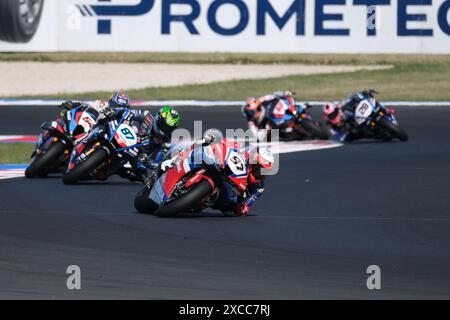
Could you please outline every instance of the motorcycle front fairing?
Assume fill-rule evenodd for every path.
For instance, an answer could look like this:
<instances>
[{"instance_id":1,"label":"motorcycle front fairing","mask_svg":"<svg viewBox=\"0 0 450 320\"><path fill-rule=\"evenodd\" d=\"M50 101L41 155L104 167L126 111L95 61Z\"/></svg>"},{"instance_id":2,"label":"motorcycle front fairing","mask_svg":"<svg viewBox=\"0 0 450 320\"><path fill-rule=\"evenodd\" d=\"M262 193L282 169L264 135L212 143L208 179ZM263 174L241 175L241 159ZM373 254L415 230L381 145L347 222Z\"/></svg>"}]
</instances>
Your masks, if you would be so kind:
<instances>
[{"instance_id":1,"label":"motorcycle front fairing","mask_svg":"<svg viewBox=\"0 0 450 320\"><path fill-rule=\"evenodd\" d=\"M66 145L68 144L68 140L65 130L65 123L63 119L58 119L49 122L45 122L40 126L43 131L39 136L36 145L35 149L31 156L33 158L38 155L40 155L43 151L48 149L54 142L60 141Z\"/></svg>"},{"instance_id":2,"label":"motorcycle front fairing","mask_svg":"<svg viewBox=\"0 0 450 320\"><path fill-rule=\"evenodd\" d=\"M288 99L279 99L274 101L270 107L269 106L269 111L267 115L268 119L278 128L282 127L285 123L290 121L294 119L294 116L298 111L295 105L291 104Z\"/></svg>"},{"instance_id":3,"label":"motorcycle front fairing","mask_svg":"<svg viewBox=\"0 0 450 320\"><path fill-rule=\"evenodd\" d=\"M67 130L74 141L74 144L86 137L89 132L94 128L100 115L98 111L85 105L82 105L78 107L71 110L66 113L67 124Z\"/></svg>"},{"instance_id":4,"label":"motorcycle front fairing","mask_svg":"<svg viewBox=\"0 0 450 320\"><path fill-rule=\"evenodd\" d=\"M124 112L120 120L112 120L94 128L88 136L80 142L74 150L69 167L71 169L79 162L83 160L97 149L102 147L110 156L107 165L102 167L102 176L109 176L114 174L122 168L129 164L134 171L133 161L139 153L141 148L149 144L149 140L143 141L137 135L137 129L129 125L127 121L123 121L129 113ZM98 173L95 169L91 174L96 177Z\"/></svg>"}]
</instances>

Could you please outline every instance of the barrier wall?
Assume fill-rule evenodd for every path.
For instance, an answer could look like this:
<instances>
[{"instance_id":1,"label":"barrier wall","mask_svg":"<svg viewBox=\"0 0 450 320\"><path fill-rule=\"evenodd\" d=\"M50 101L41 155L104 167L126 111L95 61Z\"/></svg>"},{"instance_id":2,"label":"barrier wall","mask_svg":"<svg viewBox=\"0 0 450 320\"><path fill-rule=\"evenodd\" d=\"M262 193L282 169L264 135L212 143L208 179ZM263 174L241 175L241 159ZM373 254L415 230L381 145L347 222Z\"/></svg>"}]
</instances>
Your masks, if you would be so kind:
<instances>
[{"instance_id":1,"label":"barrier wall","mask_svg":"<svg viewBox=\"0 0 450 320\"><path fill-rule=\"evenodd\" d=\"M450 0L218 0L45 0L42 15L36 34L28 43L0 42L0 51L126 51L251 52L340 53L450 53Z\"/></svg>"}]
</instances>

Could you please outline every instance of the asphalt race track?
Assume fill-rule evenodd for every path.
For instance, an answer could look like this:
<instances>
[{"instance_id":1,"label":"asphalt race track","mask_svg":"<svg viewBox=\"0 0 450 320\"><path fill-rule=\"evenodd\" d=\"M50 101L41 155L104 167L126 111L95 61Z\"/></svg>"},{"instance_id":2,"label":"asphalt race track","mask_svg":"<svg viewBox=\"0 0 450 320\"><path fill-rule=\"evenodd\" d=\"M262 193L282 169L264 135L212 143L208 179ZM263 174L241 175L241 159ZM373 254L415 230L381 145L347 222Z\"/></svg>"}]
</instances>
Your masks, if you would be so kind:
<instances>
[{"instance_id":1,"label":"asphalt race track","mask_svg":"<svg viewBox=\"0 0 450 320\"><path fill-rule=\"evenodd\" d=\"M398 119L410 135L410 141L387 143L364 141L334 149L281 155L280 174L269 179L266 193L256 205L252 215L246 218L229 218L213 212L208 212L199 217L166 219L134 213L133 198L141 186L117 179L102 183L93 182L77 186L64 186L59 178L44 180L27 180L23 178L0 181L0 298L74 299L83 298L243 299L362 298L376 299L385 298L450 298L450 108L398 108ZM55 117L58 109L43 107L0 107L0 134L38 134L40 123ZM185 126L192 129L192 120L204 120L204 127L232 128L245 126L237 107L219 108L180 108ZM66 267L77 264L82 270L82 290L69 291L66 287ZM366 286L368 265L380 265L382 289L369 291Z\"/></svg>"}]
</instances>

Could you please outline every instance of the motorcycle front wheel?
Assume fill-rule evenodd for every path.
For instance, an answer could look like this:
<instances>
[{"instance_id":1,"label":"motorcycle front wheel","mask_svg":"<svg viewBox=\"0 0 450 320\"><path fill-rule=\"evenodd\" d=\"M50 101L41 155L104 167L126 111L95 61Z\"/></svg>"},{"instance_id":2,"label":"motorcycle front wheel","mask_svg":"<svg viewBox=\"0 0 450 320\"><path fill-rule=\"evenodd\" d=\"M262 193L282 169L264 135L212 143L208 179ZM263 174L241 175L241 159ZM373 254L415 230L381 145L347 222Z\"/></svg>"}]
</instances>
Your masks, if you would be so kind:
<instances>
[{"instance_id":1,"label":"motorcycle front wheel","mask_svg":"<svg viewBox=\"0 0 450 320\"><path fill-rule=\"evenodd\" d=\"M68 172L65 173L63 177L63 183L67 185L72 185L88 177L91 171L97 168L102 164L105 163L108 158L108 153L103 149L101 148L96 150L87 158L78 164L78 165Z\"/></svg>"},{"instance_id":2,"label":"motorcycle front wheel","mask_svg":"<svg viewBox=\"0 0 450 320\"><path fill-rule=\"evenodd\" d=\"M61 141L57 141L49 146L49 148L39 155L35 157L31 163L25 171L25 177L27 178L46 177L48 173L48 169L55 164L55 163L63 154L66 149L66 147Z\"/></svg>"},{"instance_id":3,"label":"motorcycle front wheel","mask_svg":"<svg viewBox=\"0 0 450 320\"><path fill-rule=\"evenodd\" d=\"M409 139L408 135L405 130L404 130L387 119L385 118L381 118L378 123L381 127L390 133L393 137L397 137L400 141L404 142L408 140Z\"/></svg>"},{"instance_id":4,"label":"motorcycle front wheel","mask_svg":"<svg viewBox=\"0 0 450 320\"><path fill-rule=\"evenodd\" d=\"M147 186L143 189L135 196L134 203L135 208L139 213L144 214L151 214L155 212L158 208L158 205L153 201L149 198L150 192L151 191Z\"/></svg>"},{"instance_id":5,"label":"motorcycle front wheel","mask_svg":"<svg viewBox=\"0 0 450 320\"><path fill-rule=\"evenodd\" d=\"M209 182L205 180L201 180L200 182L193 187L186 193L164 205L157 213L158 216L163 217L169 217L181 212L184 212L191 208L196 204L207 197L211 194L213 190Z\"/></svg>"}]
</instances>

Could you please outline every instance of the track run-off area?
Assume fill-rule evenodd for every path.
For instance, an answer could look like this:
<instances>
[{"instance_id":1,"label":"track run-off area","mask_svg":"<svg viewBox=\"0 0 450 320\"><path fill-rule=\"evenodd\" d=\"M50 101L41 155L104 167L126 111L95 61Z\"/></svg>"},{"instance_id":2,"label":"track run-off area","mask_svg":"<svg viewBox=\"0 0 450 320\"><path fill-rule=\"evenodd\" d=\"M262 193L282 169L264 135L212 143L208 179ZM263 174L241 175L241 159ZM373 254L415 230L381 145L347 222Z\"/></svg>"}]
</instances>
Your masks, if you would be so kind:
<instances>
[{"instance_id":1,"label":"track run-off area","mask_svg":"<svg viewBox=\"0 0 450 320\"><path fill-rule=\"evenodd\" d=\"M136 214L133 205L134 195L140 190L141 185L117 178L102 182L89 182L74 186L64 186L59 176L43 180L27 180L23 178L0 180L0 298L33 298L42 299L63 298L236 299L366 298L371 299L450 298L450 107L398 107L396 117L411 137L407 143L396 142L360 141L337 148L280 154L280 173L267 179L266 192L255 206L250 216L243 218L225 217L211 210L198 215L167 219ZM37 135L43 122L55 118L59 111L56 107L18 107L0 107L0 135ZM180 107L183 126L192 131L194 120L203 120L203 128L245 128L245 122L238 107L220 107L208 108ZM367 267L375 264L381 268L381 290L367 290ZM81 290L68 290L66 268L74 264L81 268ZM319 109L312 114L319 119Z\"/></svg>"}]
</instances>

